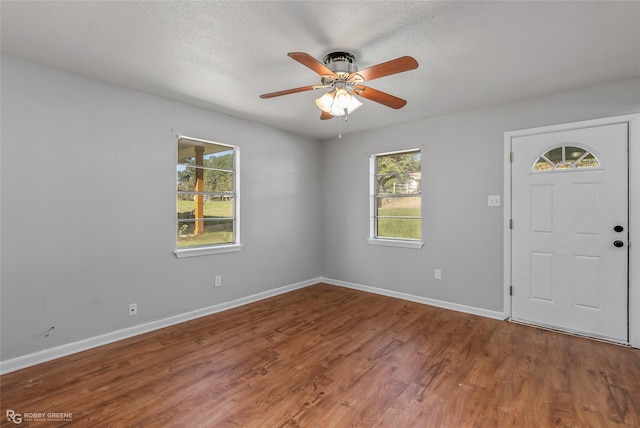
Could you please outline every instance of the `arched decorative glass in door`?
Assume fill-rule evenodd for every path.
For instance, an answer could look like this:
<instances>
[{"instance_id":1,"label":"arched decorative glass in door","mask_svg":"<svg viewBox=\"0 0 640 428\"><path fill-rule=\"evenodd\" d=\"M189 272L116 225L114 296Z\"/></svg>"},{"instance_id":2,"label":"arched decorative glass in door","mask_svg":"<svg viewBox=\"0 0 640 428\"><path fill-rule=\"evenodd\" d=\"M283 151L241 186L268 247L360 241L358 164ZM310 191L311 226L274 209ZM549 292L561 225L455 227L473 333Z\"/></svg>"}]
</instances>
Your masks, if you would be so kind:
<instances>
[{"instance_id":1,"label":"arched decorative glass in door","mask_svg":"<svg viewBox=\"0 0 640 428\"><path fill-rule=\"evenodd\" d=\"M562 145L551 149L538 157L531 169L534 172L547 172L563 170L576 170L586 168L596 168L600 167L600 163L595 154L585 148L569 145Z\"/></svg>"}]
</instances>

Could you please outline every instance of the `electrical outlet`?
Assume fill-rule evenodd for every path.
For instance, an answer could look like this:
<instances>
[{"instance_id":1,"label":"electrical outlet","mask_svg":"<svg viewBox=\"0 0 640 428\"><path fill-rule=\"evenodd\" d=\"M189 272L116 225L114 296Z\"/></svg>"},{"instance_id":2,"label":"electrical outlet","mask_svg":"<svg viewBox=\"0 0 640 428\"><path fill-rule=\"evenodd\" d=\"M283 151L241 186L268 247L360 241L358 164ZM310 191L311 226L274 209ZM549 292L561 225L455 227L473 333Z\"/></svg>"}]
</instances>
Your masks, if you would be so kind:
<instances>
[{"instance_id":1,"label":"electrical outlet","mask_svg":"<svg viewBox=\"0 0 640 428\"><path fill-rule=\"evenodd\" d=\"M436 280L441 280L442 278L442 273L440 269L435 269L434 272L434 276Z\"/></svg>"},{"instance_id":2,"label":"electrical outlet","mask_svg":"<svg viewBox=\"0 0 640 428\"><path fill-rule=\"evenodd\" d=\"M131 303L133 304L129 304L129 310L128 314L131 318L131 316L136 316L138 313L137 303Z\"/></svg>"},{"instance_id":3,"label":"electrical outlet","mask_svg":"<svg viewBox=\"0 0 640 428\"><path fill-rule=\"evenodd\" d=\"M220 275L216 275L218 276L215 276L214 287L218 287L222 286L222 277Z\"/></svg>"},{"instance_id":4,"label":"electrical outlet","mask_svg":"<svg viewBox=\"0 0 640 428\"><path fill-rule=\"evenodd\" d=\"M488 198L488 206L495 207L500 207L501 205L501 196L499 195L489 195Z\"/></svg>"}]
</instances>

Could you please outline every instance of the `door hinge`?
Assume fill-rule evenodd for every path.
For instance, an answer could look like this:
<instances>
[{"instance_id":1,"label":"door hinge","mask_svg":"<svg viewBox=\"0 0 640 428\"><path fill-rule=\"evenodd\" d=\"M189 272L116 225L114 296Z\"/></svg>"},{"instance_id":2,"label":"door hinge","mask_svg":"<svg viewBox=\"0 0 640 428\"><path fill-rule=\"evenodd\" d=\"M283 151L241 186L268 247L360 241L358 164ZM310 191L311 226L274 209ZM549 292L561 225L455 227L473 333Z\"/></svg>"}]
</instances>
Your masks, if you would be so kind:
<instances>
[{"instance_id":1,"label":"door hinge","mask_svg":"<svg viewBox=\"0 0 640 428\"><path fill-rule=\"evenodd\" d=\"M514 220L510 219L509 224L509 228L512 229L513 229L513 221Z\"/></svg>"},{"instance_id":2,"label":"door hinge","mask_svg":"<svg viewBox=\"0 0 640 428\"><path fill-rule=\"evenodd\" d=\"M510 162L513 162L514 156L513 152L510 152Z\"/></svg>"},{"instance_id":3,"label":"door hinge","mask_svg":"<svg viewBox=\"0 0 640 428\"><path fill-rule=\"evenodd\" d=\"M513 296L513 286L509 286L509 295L512 296Z\"/></svg>"}]
</instances>

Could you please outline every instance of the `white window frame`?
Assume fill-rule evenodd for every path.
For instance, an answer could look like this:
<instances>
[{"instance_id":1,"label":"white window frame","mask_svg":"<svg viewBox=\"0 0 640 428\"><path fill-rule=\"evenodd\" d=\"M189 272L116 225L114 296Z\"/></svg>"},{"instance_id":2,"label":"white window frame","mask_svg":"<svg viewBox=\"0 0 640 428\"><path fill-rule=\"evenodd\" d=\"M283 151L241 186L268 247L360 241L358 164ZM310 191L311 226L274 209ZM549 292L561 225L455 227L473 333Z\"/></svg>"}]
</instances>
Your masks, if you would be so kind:
<instances>
[{"instance_id":1,"label":"white window frame","mask_svg":"<svg viewBox=\"0 0 640 428\"><path fill-rule=\"evenodd\" d=\"M178 135L175 143L182 139L228 147L233 150L234 197L234 204L233 229L234 243L217 244L197 247L177 248L173 251L176 257L181 258L236 252L240 251L242 247L240 239L240 149L238 146L207 140L182 135ZM175 164L178 165L178 155L176 150L176 155ZM176 188L176 197L179 191Z\"/></svg>"},{"instance_id":2,"label":"white window frame","mask_svg":"<svg viewBox=\"0 0 640 428\"><path fill-rule=\"evenodd\" d=\"M377 191L377 182L376 178L377 172L377 165L376 160L378 157L396 154L400 154L416 152L422 152L419 148L408 149L389 152L371 154L369 160L370 182L370 231L368 241L369 244L374 245L418 249L422 248L424 244L421 239L418 240L406 238L392 238L378 237L376 228L377 222L377 203L376 199ZM420 226L422 231L422 202L421 204ZM422 192L420 192L421 203L422 201Z\"/></svg>"}]
</instances>

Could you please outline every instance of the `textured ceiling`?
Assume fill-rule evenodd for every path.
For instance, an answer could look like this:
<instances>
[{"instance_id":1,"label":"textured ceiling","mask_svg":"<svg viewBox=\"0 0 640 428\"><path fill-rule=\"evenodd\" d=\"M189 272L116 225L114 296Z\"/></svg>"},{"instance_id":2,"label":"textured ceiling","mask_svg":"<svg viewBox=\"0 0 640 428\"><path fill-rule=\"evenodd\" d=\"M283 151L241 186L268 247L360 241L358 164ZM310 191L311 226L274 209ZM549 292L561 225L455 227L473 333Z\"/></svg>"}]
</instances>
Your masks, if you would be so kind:
<instances>
[{"instance_id":1,"label":"textured ceiling","mask_svg":"<svg viewBox=\"0 0 640 428\"><path fill-rule=\"evenodd\" d=\"M369 85L409 101L402 110L393 110L368 100L342 126L343 133L371 129L640 75L640 2L453 2L351 2L347 1L253 2L205 2L105 1L78 2L64 1L40 2L1 1L1 52L55 67L94 77L320 139L336 137L338 120L321 121L314 100L322 94L318 90L262 100L259 94L320 83L317 74L286 56L288 52L303 51L320 60L329 52L341 50L356 54L358 68L362 69L406 54L418 59L419 69L375 80Z\"/></svg>"}]
</instances>

